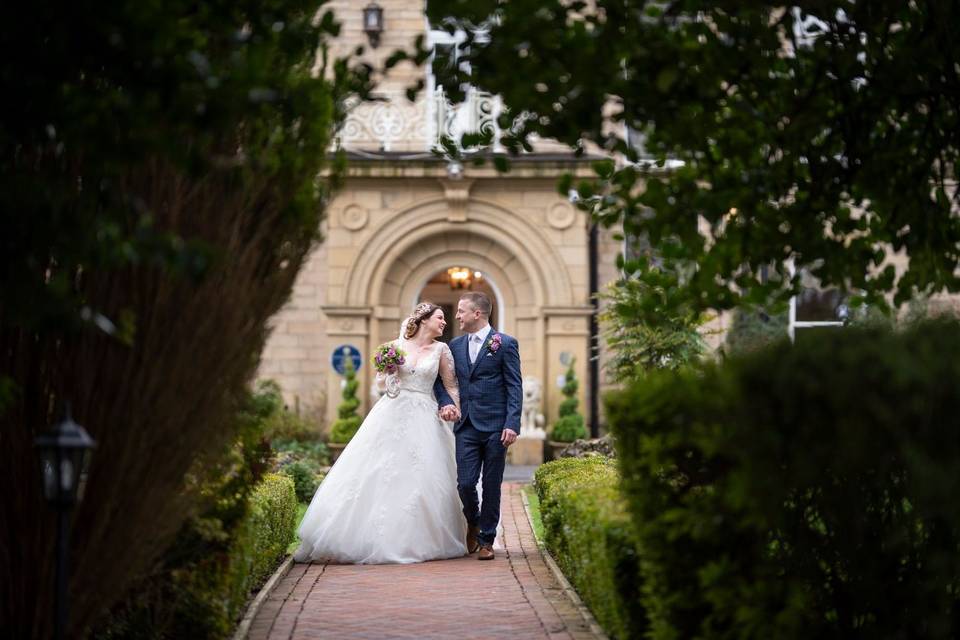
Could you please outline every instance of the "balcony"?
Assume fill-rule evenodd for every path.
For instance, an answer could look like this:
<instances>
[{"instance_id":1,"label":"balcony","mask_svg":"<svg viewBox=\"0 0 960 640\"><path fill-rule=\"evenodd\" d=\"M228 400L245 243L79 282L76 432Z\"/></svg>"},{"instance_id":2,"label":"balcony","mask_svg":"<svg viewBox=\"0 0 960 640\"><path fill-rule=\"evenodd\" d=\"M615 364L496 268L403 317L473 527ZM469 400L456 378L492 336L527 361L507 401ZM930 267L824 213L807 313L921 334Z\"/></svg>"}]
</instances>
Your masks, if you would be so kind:
<instances>
[{"instance_id":1,"label":"balcony","mask_svg":"<svg viewBox=\"0 0 960 640\"><path fill-rule=\"evenodd\" d=\"M468 90L465 101L458 104L451 103L441 86L434 90L422 93L416 102L409 102L402 91L382 94L384 101L358 104L352 108L338 136L339 146L348 151L395 153L401 152L416 153L429 152L439 146L440 139L445 136L458 141L464 133L489 131L493 133L494 149L498 149L500 132L496 121L502 107L499 97L472 89Z\"/></svg>"}]
</instances>

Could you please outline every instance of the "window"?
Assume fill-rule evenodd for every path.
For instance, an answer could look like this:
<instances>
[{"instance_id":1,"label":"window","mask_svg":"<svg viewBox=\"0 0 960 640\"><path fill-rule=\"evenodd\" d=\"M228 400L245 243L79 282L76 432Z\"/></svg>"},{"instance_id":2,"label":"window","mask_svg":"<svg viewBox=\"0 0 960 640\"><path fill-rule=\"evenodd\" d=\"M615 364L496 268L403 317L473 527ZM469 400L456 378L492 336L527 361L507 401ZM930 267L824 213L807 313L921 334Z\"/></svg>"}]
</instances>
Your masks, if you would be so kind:
<instances>
[{"instance_id":1,"label":"window","mask_svg":"<svg viewBox=\"0 0 960 640\"><path fill-rule=\"evenodd\" d=\"M836 288L822 289L818 280L802 267L801 272L801 293L790 299L788 333L791 340L795 342L800 333L843 327L849 317L849 309L845 296ZM791 262L789 269L791 276L796 272Z\"/></svg>"}]
</instances>

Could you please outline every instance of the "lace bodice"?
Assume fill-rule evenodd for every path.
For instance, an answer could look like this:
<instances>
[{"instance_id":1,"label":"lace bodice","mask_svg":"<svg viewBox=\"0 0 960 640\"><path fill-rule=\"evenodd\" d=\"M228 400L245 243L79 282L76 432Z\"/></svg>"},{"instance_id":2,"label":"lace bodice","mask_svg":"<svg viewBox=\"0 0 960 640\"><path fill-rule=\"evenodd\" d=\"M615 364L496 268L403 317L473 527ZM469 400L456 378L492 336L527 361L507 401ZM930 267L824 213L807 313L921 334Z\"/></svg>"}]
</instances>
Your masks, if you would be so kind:
<instances>
[{"instance_id":1,"label":"lace bodice","mask_svg":"<svg viewBox=\"0 0 960 640\"><path fill-rule=\"evenodd\" d=\"M453 356L447 344L438 342L428 351L415 360L408 346L399 344L394 340L394 344L408 353L405 363L395 375L394 380L390 380L391 376L377 373L376 380L380 390L411 391L433 395L433 389L438 373L445 388L459 410L459 391L455 373Z\"/></svg>"}]
</instances>

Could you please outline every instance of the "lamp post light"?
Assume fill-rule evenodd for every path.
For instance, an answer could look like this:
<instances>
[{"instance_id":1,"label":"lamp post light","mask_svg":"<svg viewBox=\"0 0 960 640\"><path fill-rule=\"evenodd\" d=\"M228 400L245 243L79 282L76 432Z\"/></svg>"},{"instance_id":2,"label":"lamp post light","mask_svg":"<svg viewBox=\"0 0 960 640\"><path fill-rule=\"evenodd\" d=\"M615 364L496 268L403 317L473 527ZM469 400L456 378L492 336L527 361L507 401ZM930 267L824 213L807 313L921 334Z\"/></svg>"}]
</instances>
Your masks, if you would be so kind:
<instances>
[{"instance_id":1,"label":"lamp post light","mask_svg":"<svg viewBox=\"0 0 960 640\"><path fill-rule=\"evenodd\" d=\"M376 2L372 2L363 9L363 30L366 34L372 48L378 48L381 35L384 29L384 22L383 9Z\"/></svg>"},{"instance_id":2,"label":"lamp post light","mask_svg":"<svg viewBox=\"0 0 960 640\"><path fill-rule=\"evenodd\" d=\"M69 533L69 511L77 501L81 480L80 475L95 443L83 427L72 420L68 406L63 420L51 429L37 435L33 443L39 454L42 485L45 499L57 512L57 549L55 606L56 610L54 635L58 640L64 637L68 617L67 568L67 556Z\"/></svg>"}]
</instances>

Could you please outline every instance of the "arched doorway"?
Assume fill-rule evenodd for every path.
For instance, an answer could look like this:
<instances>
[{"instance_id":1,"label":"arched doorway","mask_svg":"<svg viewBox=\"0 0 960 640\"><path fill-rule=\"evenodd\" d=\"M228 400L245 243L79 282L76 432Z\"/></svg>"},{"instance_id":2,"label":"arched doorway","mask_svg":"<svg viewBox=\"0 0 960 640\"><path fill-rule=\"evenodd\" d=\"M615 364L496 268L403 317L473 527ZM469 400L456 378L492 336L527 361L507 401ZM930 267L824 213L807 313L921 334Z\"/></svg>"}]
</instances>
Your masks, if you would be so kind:
<instances>
[{"instance_id":1,"label":"arched doorway","mask_svg":"<svg viewBox=\"0 0 960 640\"><path fill-rule=\"evenodd\" d=\"M465 292L474 291L486 294L490 299L493 305L489 323L496 327L502 326L502 319L503 302L496 285L489 275L471 265L455 265L436 272L427 280L414 303L429 301L443 308L447 321L447 326L441 340L448 342L462 333L455 318L458 301Z\"/></svg>"},{"instance_id":2,"label":"arched doorway","mask_svg":"<svg viewBox=\"0 0 960 640\"><path fill-rule=\"evenodd\" d=\"M586 261L587 256L581 228L560 229L536 224L534 219L504 209L498 204L471 198L466 204L465 215L454 215L445 199L428 199L383 218L361 242L345 242L361 230L332 228L330 234L344 242L335 254L331 249L329 267L338 284L329 288L330 302L325 306L327 345L353 344L367 354L379 344L397 338L401 321L420 300L440 296L435 302L454 305L461 292L450 288L448 269L459 267L481 274L485 286L489 286L496 309L493 323L496 329L519 339L523 376L535 378L543 387L542 407L548 422L554 419L561 397L557 383L566 369L559 356L565 353L577 354L578 377L586 381L586 364L590 358L588 320L592 309L587 302ZM327 396L334 399L339 393L340 377L333 372L328 379ZM369 390L373 376L368 366L360 375L364 390ZM331 421L335 416L335 403L329 403L327 411ZM581 386L581 403L585 404L585 384Z\"/></svg>"}]
</instances>

